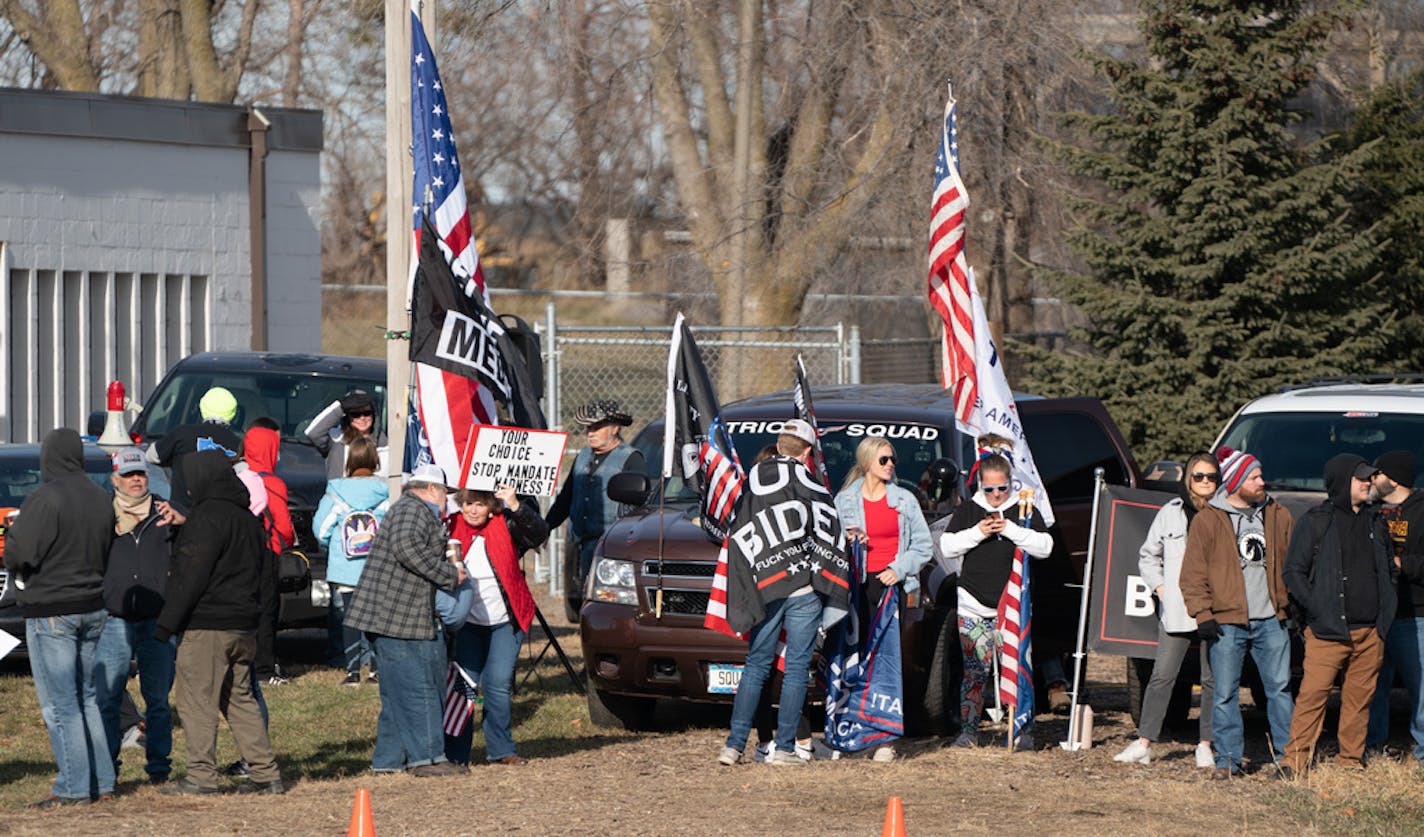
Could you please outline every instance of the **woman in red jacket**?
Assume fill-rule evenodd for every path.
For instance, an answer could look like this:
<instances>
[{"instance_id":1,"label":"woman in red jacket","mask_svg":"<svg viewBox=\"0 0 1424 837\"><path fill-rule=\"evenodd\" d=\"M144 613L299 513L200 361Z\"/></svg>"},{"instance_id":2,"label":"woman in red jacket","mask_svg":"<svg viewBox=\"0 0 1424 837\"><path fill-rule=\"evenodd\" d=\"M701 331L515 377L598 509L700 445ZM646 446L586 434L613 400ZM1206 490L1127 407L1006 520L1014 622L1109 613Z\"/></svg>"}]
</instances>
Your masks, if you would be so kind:
<instances>
[{"instance_id":1,"label":"woman in red jacket","mask_svg":"<svg viewBox=\"0 0 1424 837\"><path fill-rule=\"evenodd\" d=\"M511 689L519 647L535 615L535 604L519 562L525 550L536 548L547 539L549 528L532 502L523 501L506 485L495 492L462 489L455 495L461 511L450 519L451 538L458 540L470 583L474 590L474 601L466 621L455 635L455 660L470 681L478 685L483 698L483 728L488 762L520 766L527 761L516 754L511 732ZM451 762L469 763L473 728L467 723L459 736L446 736L446 756Z\"/></svg>"}]
</instances>

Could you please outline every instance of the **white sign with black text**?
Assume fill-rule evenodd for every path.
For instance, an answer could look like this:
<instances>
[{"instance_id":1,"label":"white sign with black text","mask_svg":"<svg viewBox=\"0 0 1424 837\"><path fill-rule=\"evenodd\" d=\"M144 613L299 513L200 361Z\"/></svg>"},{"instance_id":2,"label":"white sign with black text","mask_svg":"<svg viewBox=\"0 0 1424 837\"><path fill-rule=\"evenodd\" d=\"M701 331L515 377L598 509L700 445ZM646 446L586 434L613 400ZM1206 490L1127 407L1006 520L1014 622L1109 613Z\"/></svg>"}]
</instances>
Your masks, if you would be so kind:
<instances>
[{"instance_id":1,"label":"white sign with black text","mask_svg":"<svg viewBox=\"0 0 1424 837\"><path fill-rule=\"evenodd\" d=\"M511 485L518 494L532 496L553 496L556 492L559 474L568 433L503 426L479 426L476 432L466 483L467 488L492 491L503 485Z\"/></svg>"}]
</instances>

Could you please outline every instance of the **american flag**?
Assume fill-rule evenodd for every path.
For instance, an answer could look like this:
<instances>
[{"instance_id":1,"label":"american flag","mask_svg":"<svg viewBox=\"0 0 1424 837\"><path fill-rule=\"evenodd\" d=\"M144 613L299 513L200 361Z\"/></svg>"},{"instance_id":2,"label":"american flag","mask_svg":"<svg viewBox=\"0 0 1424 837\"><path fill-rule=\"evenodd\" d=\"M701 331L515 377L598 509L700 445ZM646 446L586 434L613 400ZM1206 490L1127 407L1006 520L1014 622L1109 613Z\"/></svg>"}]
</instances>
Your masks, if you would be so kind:
<instances>
[{"instance_id":1,"label":"american flag","mask_svg":"<svg viewBox=\"0 0 1424 837\"><path fill-rule=\"evenodd\" d=\"M412 0L411 71L413 182L412 226L418 246L422 217L427 211L449 254L451 267L468 296L481 295L488 306L488 294L478 258L459 160L442 85L432 50L418 16L418 0ZM477 424L497 424L495 402L489 390L471 378L417 362L415 370L419 424L434 462L452 476L462 473L459 463Z\"/></svg>"},{"instance_id":2,"label":"american flag","mask_svg":"<svg viewBox=\"0 0 1424 837\"><path fill-rule=\"evenodd\" d=\"M447 735L460 736L468 724L477 703L478 694L475 685L456 662L450 661L447 673L447 680L442 722L442 728Z\"/></svg>"},{"instance_id":3,"label":"american flag","mask_svg":"<svg viewBox=\"0 0 1424 837\"><path fill-rule=\"evenodd\" d=\"M1002 593L997 612L997 624L1000 637L1000 674L998 687L1003 704L1012 707L1011 736L1013 741L1017 741L1025 727L1032 723L1034 716L1034 695L1031 644L1031 607L1029 562L1023 550L1015 548L1011 573Z\"/></svg>"},{"instance_id":4,"label":"american flag","mask_svg":"<svg viewBox=\"0 0 1424 837\"><path fill-rule=\"evenodd\" d=\"M705 481L704 486L702 515L721 531L726 532L730 529L736 502L742 491L744 475L734 450L729 453L719 446L727 442L719 416L713 420L713 431L702 445L700 459ZM728 554L726 541L724 537L716 565L704 623L704 627L732 636L741 637L727 624Z\"/></svg>"},{"instance_id":5,"label":"american flag","mask_svg":"<svg viewBox=\"0 0 1424 837\"><path fill-rule=\"evenodd\" d=\"M941 341L943 385L946 389L953 389L956 419L967 421L978 396L978 386L975 362L975 341L970 291L973 280L965 256L965 217L969 202L960 177L957 138L956 103L952 96L947 101L936 165L930 233L928 291L930 303L939 314L944 324Z\"/></svg>"}]
</instances>

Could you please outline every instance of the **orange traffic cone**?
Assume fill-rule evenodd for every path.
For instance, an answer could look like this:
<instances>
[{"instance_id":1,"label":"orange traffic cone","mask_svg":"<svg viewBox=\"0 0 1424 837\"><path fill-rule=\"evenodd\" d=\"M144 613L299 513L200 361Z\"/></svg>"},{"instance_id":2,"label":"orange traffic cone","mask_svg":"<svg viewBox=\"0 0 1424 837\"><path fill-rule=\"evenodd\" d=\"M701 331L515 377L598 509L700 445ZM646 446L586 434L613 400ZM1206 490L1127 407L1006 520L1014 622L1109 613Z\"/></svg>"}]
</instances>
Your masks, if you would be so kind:
<instances>
[{"instance_id":1,"label":"orange traffic cone","mask_svg":"<svg viewBox=\"0 0 1424 837\"><path fill-rule=\"evenodd\" d=\"M353 807L348 833L348 837L375 837L375 833L371 807L369 789L358 789Z\"/></svg>"},{"instance_id":2,"label":"orange traffic cone","mask_svg":"<svg viewBox=\"0 0 1424 837\"><path fill-rule=\"evenodd\" d=\"M886 813L882 830L882 837L906 837L903 806L901 798L897 796L891 796L888 801Z\"/></svg>"}]
</instances>

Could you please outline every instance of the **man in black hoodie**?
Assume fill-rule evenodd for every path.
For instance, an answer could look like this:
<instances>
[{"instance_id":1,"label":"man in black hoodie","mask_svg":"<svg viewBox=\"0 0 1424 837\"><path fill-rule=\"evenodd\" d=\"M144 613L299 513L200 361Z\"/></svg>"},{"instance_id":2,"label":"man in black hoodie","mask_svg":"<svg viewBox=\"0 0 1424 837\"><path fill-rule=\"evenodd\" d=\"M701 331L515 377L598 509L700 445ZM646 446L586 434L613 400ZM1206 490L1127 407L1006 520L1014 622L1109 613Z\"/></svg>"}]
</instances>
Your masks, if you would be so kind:
<instances>
[{"instance_id":1,"label":"man in black hoodie","mask_svg":"<svg viewBox=\"0 0 1424 837\"><path fill-rule=\"evenodd\" d=\"M1369 501L1374 467L1356 454L1340 454L1327 461L1324 476L1329 499L1307 512L1291 538L1284 569L1284 580L1293 602L1303 611L1306 622L1303 674L1281 770L1286 779L1308 770L1323 724L1326 701L1337 677L1343 669L1337 765L1362 769L1370 701L1373 696L1386 637L1396 609L1395 570L1385 524Z\"/></svg>"},{"instance_id":2,"label":"man in black hoodie","mask_svg":"<svg viewBox=\"0 0 1424 837\"><path fill-rule=\"evenodd\" d=\"M238 789L243 792L281 793L285 791L251 682L263 580L261 570L265 536L259 521L248 511L249 496L223 452L208 450L192 453L179 460L193 504L179 535L155 639L162 642L175 633L180 635L176 665L176 697L186 733L188 777L164 789L164 793L219 793L216 755L218 714L225 713L240 755L247 763L251 780Z\"/></svg>"},{"instance_id":3,"label":"man in black hoodie","mask_svg":"<svg viewBox=\"0 0 1424 837\"><path fill-rule=\"evenodd\" d=\"M43 485L26 499L6 536L5 565L16 580L17 602L25 615L26 637L34 683L58 769L50 797L36 804L40 807L89 803L92 799L113 795L115 774L100 714L96 684L103 676L95 653L107 619L102 594L105 559L113 534L114 514L108 496L84 474L82 441L76 431L64 427L48 432L41 445L40 462Z\"/></svg>"},{"instance_id":4,"label":"man in black hoodie","mask_svg":"<svg viewBox=\"0 0 1424 837\"><path fill-rule=\"evenodd\" d=\"M1397 612L1385 640L1385 653L1371 710L1367 748L1382 747L1389 736L1389 694L1397 672L1405 687L1409 700L1410 732L1414 742L1413 757L1424 763L1424 653L1424 491L1415 490L1415 456L1407 450L1394 450L1381 455L1373 465L1378 470L1373 479L1373 489L1391 536L1395 562L1400 571L1397 587Z\"/></svg>"}]
</instances>

